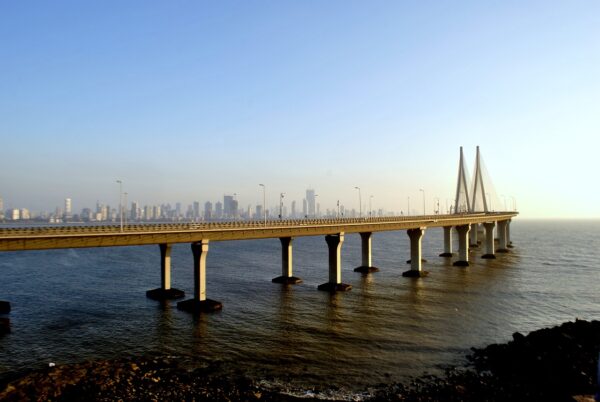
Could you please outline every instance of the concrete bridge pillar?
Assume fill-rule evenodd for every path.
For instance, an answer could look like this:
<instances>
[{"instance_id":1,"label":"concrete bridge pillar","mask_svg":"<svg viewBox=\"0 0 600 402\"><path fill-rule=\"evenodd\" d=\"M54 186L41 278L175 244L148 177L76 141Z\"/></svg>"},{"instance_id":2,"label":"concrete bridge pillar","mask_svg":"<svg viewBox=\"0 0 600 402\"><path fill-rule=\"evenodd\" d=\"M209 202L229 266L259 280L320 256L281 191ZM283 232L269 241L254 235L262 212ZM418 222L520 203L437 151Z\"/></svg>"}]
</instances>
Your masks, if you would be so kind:
<instances>
[{"instance_id":1,"label":"concrete bridge pillar","mask_svg":"<svg viewBox=\"0 0 600 402\"><path fill-rule=\"evenodd\" d=\"M302 279L292 276L292 245L293 237L284 237L279 239L281 243L282 247L282 275L273 279L272 282L275 283L290 284L294 284L301 283Z\"/></svg>"},{"instance_id":2,"label":"concrete bridge pillar","mask_svg":"<svg viewBox=\"0 0 600 402\"><path fill-rule=\"evenodd\" d=\"M494 238L494 232L495 222L487 222L483 224L485 229L486 254L483 255L482 258L487 259L496 259L495 254L494 247L495 249Z\"/></svg>"},{"instance_id":3,"label":"concrete bridge pillar","mask_svg":"<svg viewBox=\"0 0 600 402\"><path fill-rule=\"evenodd\" d=\"M425 228L419 228L417 229L409 229L407 233L410 239L411 247L411 260L410 258L411 269L401 274L405 277L422 277L427 276L428 272L422 270L422 252L421 241L425 231Z\"/></svg>"},{"instance_id":4,"label":"concrete bridge pillar","mask_svg":"<svg viewBox=\"0 0 600 402\"><path fill-rule=\"evenodd\" d=\"M329 251L329 282L319 285L317 289L332 292L339 291L345 291L350 290L352 286L341 282L341 249L344 239L344 233L340 233L335 235L328 235L325 237Z\"/></svg>"},{"instance_id":5,"label":"concrete bridge pillar","mask_svg":"<svg viewBox=\"0 0 600 402\"><path fill-rule=\"evenodd\" d=\"M206 298L206 261L209 245L209 240L201 240L200 242L192 243L191 247L192 249L194 260L194 297L185 301L180 302L176 305L178 309L194 313L203 312L208 312L222 309L222 305L220 302L209 299Z\"/></svg>"},{"instance_id":6,"label":"concrete bridge pillar","mask_svg":"<svg viewBox=\"0 0 600 402\"><path fill-rule=\"evenodd\" d=\"M361 237L362 253L362 262L361 266L354 269L355 272L367 273L376 272L380 270L372 265L371 242L372 236L372 232L362 232L364 233L359 233Z\"/></svg>"},{"instance_id":7,"label":"concrete bridge pillar","mask_svg":"<svg viewBox=\"0 0 600 402\"><path fill-rule=\"evenodd\" d=\"M0 301L0 314L9 314L11 310L11 307L9 302L5 301Z\"/></svg>"},{"instance_id":8,"label":"concrete bridge pillar","mask_svg":"<svg viewBox=\"0 0 600 402\"><path fill-rule=\"evenodd\" d=\"M469 266L468 258L469 256L469 233L471 229L471 224L461 225L456 227L458 235L459 243L458 260L453 263L454 266Z\"/></svg>"},{"instance_id":9,"label":"concrete bridge pillar","mask_svg":"<svg viewBox=\"0 0 600 402\"><path fill-rule=\"evenodd\" d=\"M507 248L513 248L512 242L510 239L510 230L511 222L513 222L509 219L510 220L507 220L506 232L506 236Z\"/></svg>"},{"instance_id":10,"label":"concrete bridge pillar","mask_svg":"<svg viewBox=\"0 0 600 402\"><path fill-rule=\"evenodd\" d=\"M186 295L182 290L171 288L171 256L172 244L159 244L161 256L161 287L156 289L150 290L146 292L147 297L156 300L165 300L182 298Z\"/></svg>"},{"instance_id":11,"label":"concrete bridge pillar","mask_svg":"<svg viewBox=\"0 0 600 402\"><path fill-rule=\"evenodd\" d=\"M472 247L478 247L478 234L479 224L473 224L471 225L470 234L470 242L469 246Z\"/></svg>"},{"instance_id":12,"label":"concrete bridge pillar","mask_svg":"<svg viewBox=\"0 0 600 402\"><path fill-rule=\"evenodd\" d=\"M497 252L505 253L508 252L507 234L508 220L504 220L502 221L498 221L498 248Z\"/></svg>"},{"instance_id":13,"label":"concrete bridge pillar","mask_svg":"<svg viewBox=\"0 0 600 402\"><path fill-rule=\"evenodd\" d=\"M439 255L441 257L452 257L453 253L452 252L452 226L445 226L447 227L443 227L444 235L444 252Z\"/></svg>"}]
</instances>

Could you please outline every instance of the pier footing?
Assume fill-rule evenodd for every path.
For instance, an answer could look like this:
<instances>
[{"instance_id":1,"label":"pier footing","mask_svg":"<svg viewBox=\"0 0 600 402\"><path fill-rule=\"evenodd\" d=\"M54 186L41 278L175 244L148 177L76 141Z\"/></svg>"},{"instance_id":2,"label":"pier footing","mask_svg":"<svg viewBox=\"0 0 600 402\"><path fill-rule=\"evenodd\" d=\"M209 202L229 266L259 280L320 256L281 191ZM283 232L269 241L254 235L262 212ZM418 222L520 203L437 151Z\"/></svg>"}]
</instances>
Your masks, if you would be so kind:
<instances>
[{"instance_id":1,"label":"pier footing","mask_svg":"<svg viewBox=\"0 0 600 402\"><path fill-rule=\"evenodd\" d=\"M453 266L462 267L467 267L469 266L469 262L468 261L458 260L460 261L455 261L453 264Z\"/></svg>"},{"instance_id":2,"label":"pier footing","mask_svg":"<svg viewBox=\"0 0 600 402\"><path fill-rule=\"evenodd\" d=\"M177 303L177 309L193 313L208 312L218 311L222 309L222 303L211 299L206 299L201 301L194 299L190 299Z\"/></svg>"},{"instance_id":3,"label":"pier footing","mask_svg":"<svg viewBox=\"0 0 600 402\"><path fill-rule=\"evenodd\" d=\"M495 251L498 253L509 253L509 250L507 249L499 249Z\"/></svg>"},{"instance_id":4,"label":"pier footing","mask_svg":"<svg viewBox=\"0 0 600 402\"><path fill-rule=\"evenodd\" d=\"M294 276L278 276L280 277L273 278L272 281L273 283L288 284L298 284L302 282L302 279Z\"/></svg>"},{"instance_id":5,"label":"pier footing","mask_svg":"<svg viewBox=\"0 0 600 402\"><path fill-rule=\"evenodd\" d=\"M11 310L11 307L9 302L4 301L0 301L0 314L9 314Z\"/></svg>"},{"instance_id":6,"label":"pier footing","mask_svg":"<svg viewBox=\"0 0 600 402\"><path fill-rule=\"evenodd\" d=\"M146 296L151 299L156 300L170 300L179 299L185 297L185 292L181 290L174 288L166 289L159 288L155 289L146 291Z\"/></svg>"},{"instance_id":7,"label":"pier footing","mask_svg":"<svg viewBox=\"0 0 600 402\"><path fill-rule=\"evenodd\" d=\"M364 266L364 265L354 269L354 272L358 272L368 274L366 273L379 272L379 268L371 266Z\"/></svg>"},{"instance_id":8,"label":"pier footing","mask_svg":"<svg viewBox=\"0 0 600 402\"><path fill-rule=\"evenodd\" d=\"M352 289L352 285L348 284L340 283L332 283L328 282L318 286L318 290L332 292L344 291L348 291Z\"/></svg>"},{"instance_id":9,"label":"pier footing","mask_svg":"<svg viewBox=\"0 0 600 402\"><path fill-rule=\"evenodd\" d=\"M402 275L403 277L420 278L428 276L429 272L428 271L418 270L409 270L402 273Z\"/></svg>"},{"instance_id":10,"label":"pier footing","mask_svg":"<svg viewBox=\"0 0 600 402\"><path fill-rule=\"evenodd\" d=\"M496 259L496 256L493 254L485 254L480 258L487 259Z\"/></svg>"},{"instance_id":11,"label":"pier footing","mask_svg":"<svg viewBox=\"0 0 600 402\"><path fill-rule=\"evenodd\" d=\"M449 252L445 252L440 254L439 253L439 257L452 257L453 255L453 253Z\"/></svg>"}]
</instances>

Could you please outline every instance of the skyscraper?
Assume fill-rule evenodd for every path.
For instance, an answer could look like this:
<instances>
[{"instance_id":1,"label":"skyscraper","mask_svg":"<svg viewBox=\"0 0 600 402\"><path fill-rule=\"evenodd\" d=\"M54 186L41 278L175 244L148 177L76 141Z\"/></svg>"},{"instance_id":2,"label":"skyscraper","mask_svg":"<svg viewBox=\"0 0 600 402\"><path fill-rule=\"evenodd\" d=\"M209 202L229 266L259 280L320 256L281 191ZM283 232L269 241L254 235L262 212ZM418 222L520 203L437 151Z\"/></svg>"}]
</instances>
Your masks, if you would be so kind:
<instances>
[{"instance_id":1,"label":"skyscraper","mask_svg":"<svg viewBox=\"0 0 600 402\"><path fill-rule=\"evenodd\" d=\"M233 215L233 210L234 212L233 203L234 200L232 195L224 195L223 204L223 211L224 215L226 218L234 216Z\"/></svg>"},{"instance_id":2,"label":"skyscraper","mask_svg":"<svg viewBox=\"0 0 600 402\"><path fill-rule=\"evenodd\" d=\"M311 216L315 216L316 209L315 200L316 202L315 191L314 189L307 189L306 192L306 198L308 210L308 215Z\"/></svg>"},{"instance_id":3,"label":"skyscraper","mask_svg":"<svg viewBox=\"0 0 600 402\"><path fill-rule=\"evenodd\" d=\"M209 201L208 200L205 204L204 209L204 219L206 220L210 220L212 217L212 203Z\"/></svg>"},{"instance_id":4,"label":"skyscraper","mask_svg":"<svg viewBox=\"0 0 600 402\"><path fill-rule=\"evenodd\" d=\"M296 216L296 202L294 199L291 204L291 218L295 218Z\"/></svg>"},{"instance_id":5,"label":"skyscraper","mask_svg":"<svg viewBox=\"0 0 600 402\"><path fill-rule=\"evenodd\" d=\"M63 218L66 222L66 220L70 220L72 217L72 202L71 198L65 198L64 214Z\"/></svg>"}]
</instances>

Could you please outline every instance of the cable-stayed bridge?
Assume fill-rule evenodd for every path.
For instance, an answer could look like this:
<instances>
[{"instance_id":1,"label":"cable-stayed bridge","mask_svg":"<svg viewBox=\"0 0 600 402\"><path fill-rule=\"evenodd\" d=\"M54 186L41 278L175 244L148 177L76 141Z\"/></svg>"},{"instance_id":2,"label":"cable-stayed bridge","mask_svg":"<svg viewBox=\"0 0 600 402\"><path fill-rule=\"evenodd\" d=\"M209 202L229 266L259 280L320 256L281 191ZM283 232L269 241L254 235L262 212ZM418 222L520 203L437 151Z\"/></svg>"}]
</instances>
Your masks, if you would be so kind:
<instances>
[{"instance_id":1,"label":"cable-stayed bridge","mask_svg":"<svg viewBox=\"0 0 600 402\"><path fill-rule=\"evenodd\" d=\"M491 212L488 204L491 197L490 182L486 182L478 147L473 184L467 180L468 175L461 146L456 198L453 213L444 215L400 216L393 217L290 220L160 224L111 226L77 226L10 228L0 228L0 251L18 251L69 248L129 246L159 244L161 265L161 287L147 292L147 296L154 299L176 299L184 297L184 292L171 287L171 247L177 243L190 243L193 256L194 282L194 296L177 304L179 309L195 312L216 310L222 307L221 303L207 298L206 281L207 268L206 259L211 241L220 241L279 238L282 246L282 274L272 280L276 283L293 284L301 282L300 278L293 275L293 238L305 236L324 236L329 251L328 272L328 281L320 285L318 289L332 292L350 290L351 286L342 282L341 253L344 237L349 234L361 235L362 255L361 265L354 271L366 273L378 271L372 264L371 251L372 234L376 232L406 230L409 237L411 250L410 269L402 274L407 277L421 277L427 275L422 266L421 240L428 228L443 228L444 234L443 252L439 256L455 259L454 266L469 266L469 247L478 244L478 228L481 224L485 229L484 239L485 251L483 258L495 258L496 252L507 252L510 245L510 220L517 215L517 211L501 211ZM458 237L458 254L452 251L452 237L454 232ZM10 309L8 302L0 302L0 313L7 313ZM495 239L494 231L497 235L497 247Z\"/></svg>"}]
</instances>

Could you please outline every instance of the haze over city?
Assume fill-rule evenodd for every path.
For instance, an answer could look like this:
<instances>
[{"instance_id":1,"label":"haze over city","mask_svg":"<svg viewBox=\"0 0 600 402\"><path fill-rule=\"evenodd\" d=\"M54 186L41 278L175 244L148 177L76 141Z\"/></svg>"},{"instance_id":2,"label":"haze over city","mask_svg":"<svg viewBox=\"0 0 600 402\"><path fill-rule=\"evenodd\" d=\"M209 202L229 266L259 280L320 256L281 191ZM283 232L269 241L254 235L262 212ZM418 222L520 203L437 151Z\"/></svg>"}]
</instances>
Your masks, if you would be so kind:
<instances>
[{"instance_id":1,"label":"haze over city","mask_svg":"<svg viewBox=\"0 0 600 402\"><path fill-rule=\"evenodd\" d=\"M434 197L454 199L460 146L464 147L471 173L478 144L498 195L515 198L522 218L600 217L595 158L600 141L600 81L597 71L600 60L600 3L591 0L567 3L527 2L423 4L419 2L314 2L310 3L182 2L175 3L119 2L84 3L64 2L5 3L0 6L0 128L3 150L0 166L0 194L5 208L54 209L71 197L74 212L101 203L118 206L120 178L129 200L145 204L215 202L235 193L241 207L262 204L262 182L267 186L267 206L276 207L283 191L288 210L293 199L301 206L307 188L315 188L322 210L335 208L337 199L349 209L358 209L357 185L363 190L363 206L372 194L373 209L406 210L407 197L419 202L424 188L429 211L433 211Z\"/></svg>"}]
</instances>

